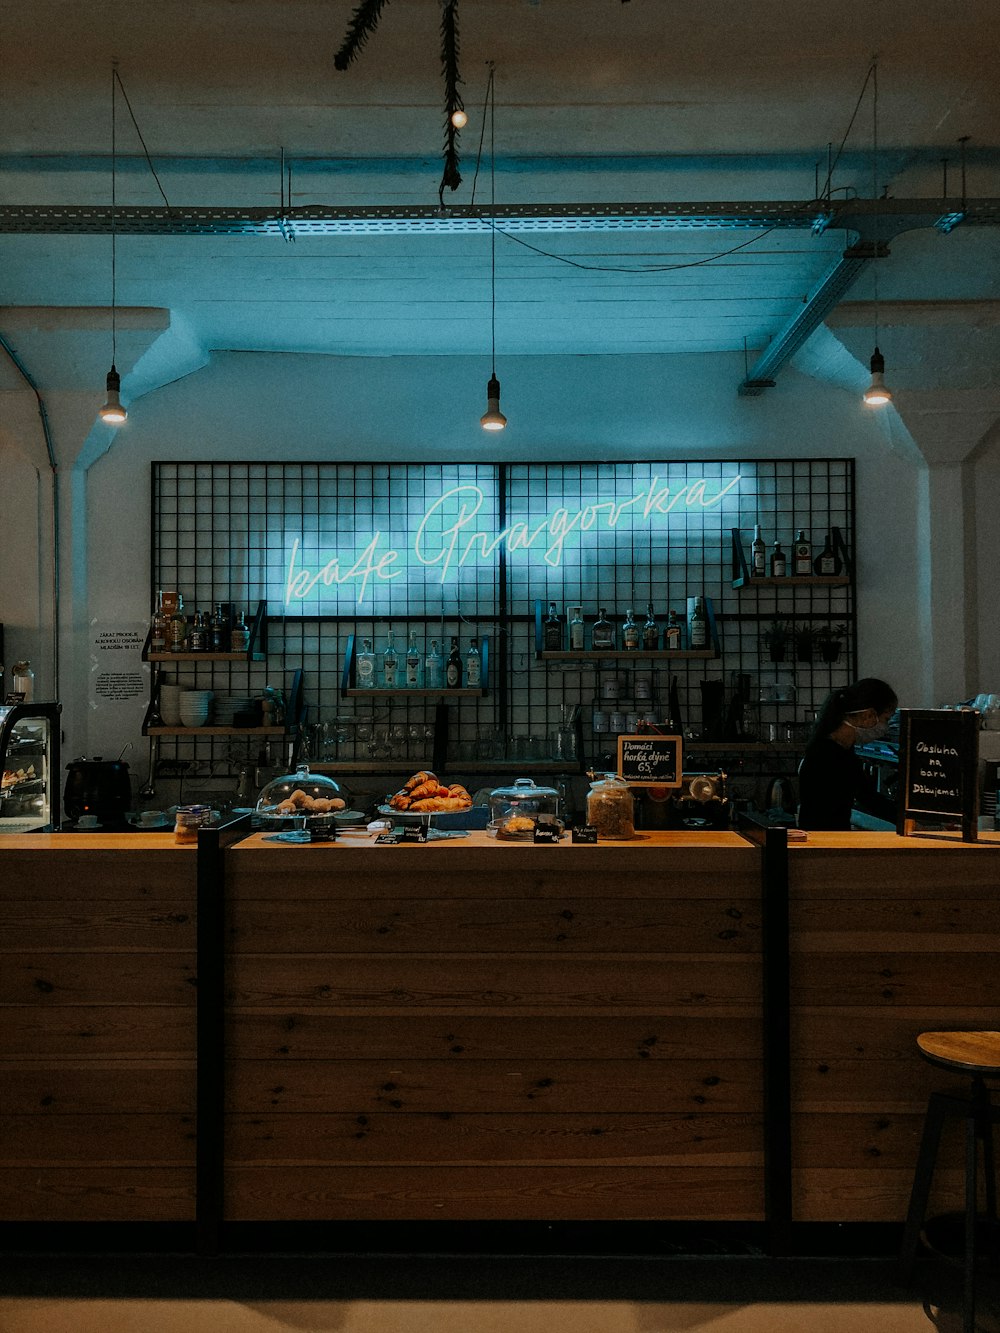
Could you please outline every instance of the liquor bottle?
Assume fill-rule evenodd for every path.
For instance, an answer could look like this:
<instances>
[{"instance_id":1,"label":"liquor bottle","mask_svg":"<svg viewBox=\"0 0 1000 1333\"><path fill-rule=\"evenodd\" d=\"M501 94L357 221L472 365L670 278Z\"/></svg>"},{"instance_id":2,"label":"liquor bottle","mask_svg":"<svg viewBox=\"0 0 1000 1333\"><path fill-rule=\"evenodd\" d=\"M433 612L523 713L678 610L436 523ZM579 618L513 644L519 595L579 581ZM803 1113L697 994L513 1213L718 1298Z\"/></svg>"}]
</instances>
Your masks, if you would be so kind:
<instances>
[{"instance_id":1,"label":"liquor bottle","mask_svg":"<svg viewBox=\"0 0 1000 1333\"><path fill-rule=\"evenodd\" d=\"M451 644L451 649L445 665L445 684L447 689L457 689L462 687L462 664L457 637L452 637Z\"/></svg>"},{"instance_id":2,"label":"liquor bottle","mask_svg":"<svg viewBox=\"0 0 1000 1333\"><path fill-rule=\"evenodd\" d=\"M398 663L398 658L394 642L394 632L390 630L387 633L387 645L382 656L382 685L389 690L397 687Z\"/></svg>"},{"instance_id":3,"label":"liquor bottle","mask_svg":"<svg viewBox=\"0 0 1000 1333\"><path fill-rule=\"evenodd\" d=\"M698 650L708 648L708 622L703 597L697 596L690 616L689 629L689 645L692 650Z\"/></svg>"},{"instance_id":4,"label":"liquor bottle","mask_svg":"<svg viewBox=\"0 0 1000 1333\"><path fill-rule=\"evenodd\" d=\"M405 659L405 680L407 688L419 688L421 673L421 656L416 639L417 630L410 630L408 644Z\"/></svg>"},{"instance_id":5,"label":"liquor bottle","mask_svg":"<svg viewBox=\"0 0 1000 1333\"><path fill-rule=\"evenodd\" d=\"M591 634L591 646L594 651L613 651L615 646L614 629L612 623L607 617L606 608L601 607L598 619L594 623Z\"/></svg>"},{"instance_id":6,"label":"liquor bottle","mask_svg":"<svg viewBox=\"0 0 1000 1333\"><path fill-rule=\"evenodd\" d=\"M585 632L581 606L577 606L573 608L573 615L569 627L569 642L571 651L583 651L585 644Z\"/></svg>"},{"instance_id":7,"label":"liquor bottle","mask_svg":"<svg viewBox=\"0 0 1000 1333\"><path fill-rule=\"evenodd\" d=\"M244 613L241 609L235 617L230 636L230 651L236 653L244 653L249 650L250 632L245 622Z\"/></svg>"},{"instance_id":8,"label":"liquor bottle","mask_svg":"<svg viewBox=\"0 0 1000 1333\"><path fill-rule=\"evenodd\" d=\"M168 620L163 608L163 593L161 589L157 594L157 601L156 608L151 619L150 636L150 653L164 653L167 647Z\"/></svg>"},{"instance_id":9,"label":"liquor bottle","mask_svg":"<svg viewBox=\"0 0 1000 1333\"><path fill-rule=\"evenodd\" d=\"M430 690L442 689L443 681L443 660L439 653L437 640L432 639L429 652L425 660L425 687Z\"/></svg>"},{"instance_id":10,"label":"liquor bottle","mask_svg":"<svg viewBox=\"0 0 1000 1333\"><path fill-rule=\"evenodd\" d=\"M222 604L216 602L211 621L209 635L209 647L212 652L226 652L229 639L229 632Z\"/></svg>"},{"instance_id":11,"label":"liquor bottle","mask_svg":"<svg viewBox=\"0 0 1000 1333\"><path fill-rule=\"evenodd\" d=\"M186 648L188 629L187 621L183 611L183 602L182 597L178 595L176 610L171 618L169 626L169 650L173 652L184 652Z\"/></svg>"},{"instance_id":12,"label":"liquor bottle","mask_svg":"<svg viewBox=\"0 0 1000 1333\"><path fill-rule=\"evenodd\" d=\"M751 546L751 572L753 577L763 577L766 573L766 550L764 541L762 537L760 525L755 525L754 536Z\"/></svg>"},{"instance_id":13,"label":"liquor bottle","mask_svg":"<svg viewBox=\"0 0 1000 1333\"><path fill-rule=\"evenodd\" d=\"M654 613L652 601L647 605L647 616L642 628L642 646L645 651L656 651L659 646L659 628Z\"/></svg>"},{"instance_id":14,"label":"liquor bottle","mask_svg":"<svg viewBox=\"0 0 1000 1333\"><path fill-rule=\"evenodd\" d=\"M793 548L793 576L809 576L812 572L811 546L803 529L798 530Z\"/></svg>"},{"instance_id":15,"label":"liquor bottle","mask_svg":"<svg viewBox=\"0 0 1000 1333\"><path fill-rule=\"evenodd\" d=\"M482 664L480 652L475 639L472 639L466 658L466 685L471 688L480 688L482 683Z\"/></svg>"},{"instance_id":16,"label":"liquor bottle","mask_svg":"<svg viewBox=\"0 0 1000 1333\"><path fill-rule=\"evenodd\" d=\"M770 567L770 573L772 577L780 578L785 576L787 571L787 563L786 556L782 549L779 541L775 541L771 554Z\"/></svg>"},{"instance_id":17,"label":"liquor bottle","mask_svg":"<svg viewBox=\"0 0 1000 1333\"><path fill-rule=\"evenodd\" d=\"M622 630L622 645L624 650L635 651L639 650L641 636L640 629L633 617L632 609L628 608Z\"/></svg>"},{"instance_id":18,"label":"liquor bottle","mask_svg":"<svg viewBox=\"0 0 1000 1333\"><path fill-rule=\"evenodd\" d=\"M664 634L664 648L669 651L675 651L683 648L683 629L678 611L670 610Z\"/></svg>"},{"instance_id":19,"label":"liquor bottle","mask_svg":"<svg viewBox=\"0 0 1000 1333\"><path fill-rule=\"evenodd\" d=\"M364 638L363 642L362 651L356 655L355 670L357 688L364 689L370 689L375 688L375 657L372 649L373 643L370 638Z\"/></svg>"},{"instance_id":20,"label":"liquor bottle","mask_svg":"<svg viewBox=\"0 0 1000 1333\"><path fill-rule=\"evenodd\" d=\"M814 562L814 571L817 575L832 576L840 575L842 568L842 561L832 546L830 534L826 534L824 545Z\"/></svg>"},{"instance_id":21,"label":"liquor bottle","mask_svg":"<svg viewBox=\"0 0 1000 1333\"><path fill-rule=\"evenodd\" d=\"M190 652L208 652L209 642L208 631L206 627L207 614L196 610L194 615L189 634L188 647Z\"/></svg>"},{"instance_id":22,"label":"liquor bottle","mask_svg":"<svg viewBox=\"0 0 1000 1333\"><path fill-rule=\"evenodd\" d=\"M548 607L548 613L544 621L542 629L543 641L543 648L547 651L560 651L563 645L562 632L562 625L557 613L556 604L553 600Z\"/></svg>"}]
</instances>

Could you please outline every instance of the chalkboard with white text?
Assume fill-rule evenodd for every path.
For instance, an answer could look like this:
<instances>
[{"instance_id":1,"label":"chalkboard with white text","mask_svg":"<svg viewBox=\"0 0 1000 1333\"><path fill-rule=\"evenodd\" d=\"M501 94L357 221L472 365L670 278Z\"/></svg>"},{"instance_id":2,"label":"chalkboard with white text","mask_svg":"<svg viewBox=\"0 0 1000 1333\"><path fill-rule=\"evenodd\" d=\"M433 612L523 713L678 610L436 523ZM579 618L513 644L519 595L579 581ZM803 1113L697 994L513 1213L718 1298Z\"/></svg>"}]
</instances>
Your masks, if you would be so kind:
<instances>
[{"instance_id":1,"label":"chalkboard with white text","mask_svg":"<svg viewBox=\"0 0 1000 1333\"><path fill-rule=\"evenodd\" d=\"M679 788L682 782L681 745L683 739L679 736L642 735L623 735L618 737L618 771L620 776L632 786L660 786L670 788Z\"/></svg>"},{"instance_id":2,"label":"chalkboard with white text","mask_svg":"<svg viewBox=\"0 0 1000 1333\"><path fill-rule=\"evenodd\" d=\"M901 835L913 832L917 823L952 824L961 823L963 840L976 841L978 816L978 785L977 778L979 717L974 711L938 710L900 710L900 802L897 819L897 832Z\"/></svg>"}]
</instances>

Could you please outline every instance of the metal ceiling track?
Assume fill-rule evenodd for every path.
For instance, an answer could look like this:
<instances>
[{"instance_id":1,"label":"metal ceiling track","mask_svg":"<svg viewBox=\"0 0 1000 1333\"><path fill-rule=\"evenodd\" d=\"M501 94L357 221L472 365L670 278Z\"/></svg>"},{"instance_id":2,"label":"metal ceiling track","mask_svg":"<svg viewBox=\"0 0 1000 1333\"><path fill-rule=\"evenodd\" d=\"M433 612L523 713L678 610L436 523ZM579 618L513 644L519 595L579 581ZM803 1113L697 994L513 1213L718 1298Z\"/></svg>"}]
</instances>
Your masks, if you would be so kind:
<instances>
[{"instance_id":1,"label":"metal ceiling track","mask_svg":"<svg viewBox=\"0 0 1000 1333\"><path fill-rule=\"evenodd\" d=\"M420 205L340 207L313 205L276 210L271 208L118 205L113 212L110 205L0 205L0 234L137 234L175 236L268 235L289 239L333 235L454 233L486 231L493 224L518 232L590 232L735 229L748 230L809 229L818 234L830 229L864 230L863 221L876 216L893 222L892 232L931 225L948 232L956 225L1000 225L1000 200L850 200L672 203L577 203L561 205L498 204L493 207Z\"/></svg>"}]
</instances>

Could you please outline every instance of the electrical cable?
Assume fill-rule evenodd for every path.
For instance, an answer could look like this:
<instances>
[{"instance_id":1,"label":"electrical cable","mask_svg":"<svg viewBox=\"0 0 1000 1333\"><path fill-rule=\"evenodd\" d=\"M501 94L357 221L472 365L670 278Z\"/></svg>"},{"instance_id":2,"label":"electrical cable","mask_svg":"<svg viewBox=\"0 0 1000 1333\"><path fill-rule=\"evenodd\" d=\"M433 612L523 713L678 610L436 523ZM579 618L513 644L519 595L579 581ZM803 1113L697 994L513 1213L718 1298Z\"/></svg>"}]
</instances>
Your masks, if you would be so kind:
<instances>
[{"instance_id":1,"label":"electrical cable","mask_svg":"<svg viewBox=\"0 0 1000 1333\"><path fill-rule=\"evenodd\" d=\"M121 91L127 108L151 173L158 187L166 207L170 210L171 206L158 176L153 166L149 152L133 111L127 93L115 66L113 73L113 77Z\"/></svg>"}]
</instances>

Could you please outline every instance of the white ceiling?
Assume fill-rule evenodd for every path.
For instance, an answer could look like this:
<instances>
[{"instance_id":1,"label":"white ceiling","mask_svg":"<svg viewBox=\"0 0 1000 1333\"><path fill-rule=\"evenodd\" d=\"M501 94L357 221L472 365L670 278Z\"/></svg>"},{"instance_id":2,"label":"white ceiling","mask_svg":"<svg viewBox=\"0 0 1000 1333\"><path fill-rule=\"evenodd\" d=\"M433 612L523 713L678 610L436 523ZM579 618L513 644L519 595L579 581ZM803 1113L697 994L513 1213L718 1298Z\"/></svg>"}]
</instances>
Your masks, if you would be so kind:
<instances>
[{"instance_id":1,"label":"white ceiling","mask_svg":"<svg viewBox=\"0 0 1000 1333\"><path fill-rule=\"evenodd\" d=\"M958 138L967 134L967 195L1000 197L1000 95L995 74L1000 22L998 0L843 0L834 7L811 0L699 0L460 0L462 93L471 119L461 138L463 184L446 205L490 204L488 151L472 195L488 61L496 63L496 201L538 208L574 203L811 200L824 183L830 146L847 141L832 178L834 200L873 193L873 109L870 86L847 133L872 54L879 51L878 184L896 198L924 198L930 216L943 192L942 158L948 158L948 195L960 193ZM0 205L107 205L111 198L111 71L114 58L170 205L277 209L280 193L279 152L287 154L294 206L380 208L437 204L443 129L438 29L441 0L387 0L379 28L348 72L332 66L353 6L348 0L0 0ZM490 237L467 229L311 237L130 235L124 226L117 238L117 304L166 308L208 349L296 350L347 355L490 353ZM497 355L762 349L802 307L851 237L842 230L707 228L509 231L496 237ZM111 298L109 235L0 234L0 306L106 306ZM1000 228L964 226L949 235L917 230L892 242L890 259L878 265L881 298L984 300L1000 296ZM119 95L117 201L122 208L164 204ZM850 296L871 296L870 273Z\"/></svg>"}]
</instances>

